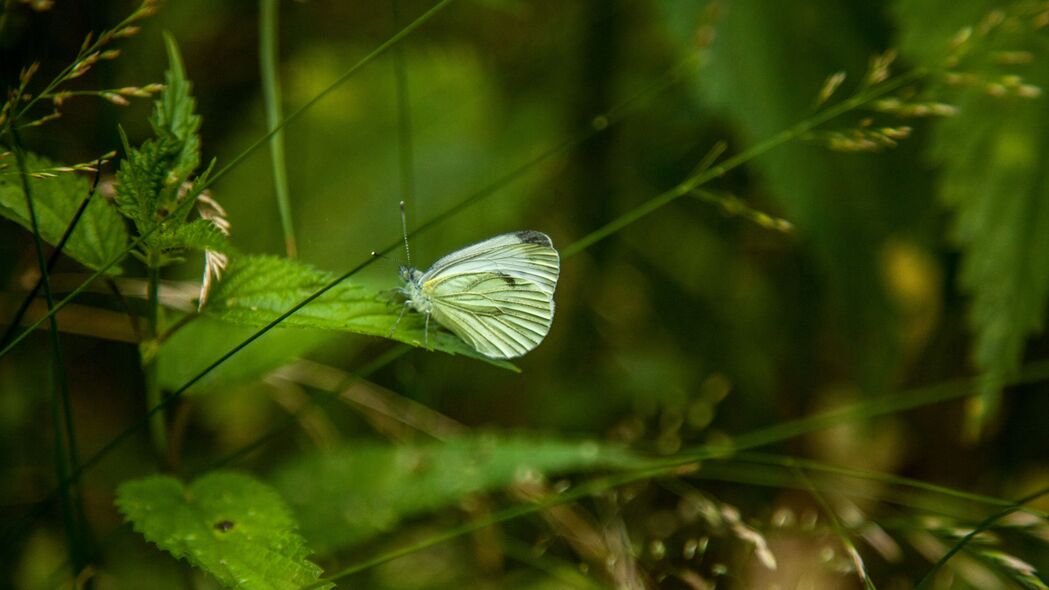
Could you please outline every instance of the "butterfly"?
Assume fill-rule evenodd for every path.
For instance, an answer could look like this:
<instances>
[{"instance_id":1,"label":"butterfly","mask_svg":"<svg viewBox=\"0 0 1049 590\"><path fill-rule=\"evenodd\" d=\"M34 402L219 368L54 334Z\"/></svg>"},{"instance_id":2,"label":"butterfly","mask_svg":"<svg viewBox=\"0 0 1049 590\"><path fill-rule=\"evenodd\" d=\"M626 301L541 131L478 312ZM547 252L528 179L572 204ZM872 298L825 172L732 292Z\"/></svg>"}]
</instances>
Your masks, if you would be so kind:
<instances>
[{"instance_id":1,"label":"butterfly","mask_svg":"<svg viewBox=\"0 0 1049 590\"><path fill-rule=\"evenodd\" d=\"M549 332L554 314L553 297L560 270L559 254L546 234L536 231L519 231L496 236L453 252L439 259L425 272L409 265L400 267L400 276L404 284L399 292L406 298L398 323L406 310L411 309L426 316L426 339L431 317L486 357L497 359L507 359L521 356L535 348Z\"/></svg>"}]
</instances>

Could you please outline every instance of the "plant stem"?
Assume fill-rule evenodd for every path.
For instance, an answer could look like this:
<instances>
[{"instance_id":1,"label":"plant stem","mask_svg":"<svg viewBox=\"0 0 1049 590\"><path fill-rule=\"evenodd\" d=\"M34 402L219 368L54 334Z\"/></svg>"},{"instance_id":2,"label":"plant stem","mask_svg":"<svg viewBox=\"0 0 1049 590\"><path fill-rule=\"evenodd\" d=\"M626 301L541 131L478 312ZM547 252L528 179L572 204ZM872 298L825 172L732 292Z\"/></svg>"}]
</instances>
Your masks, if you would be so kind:
<instances>
[{"instance_id":1,"label":"plant stem","mask_svg":"<svg viewBox=\"0 0 1049 590\"><path fill-rule=\"evenodd\" d=\"M51 413L54 438L55 471L59 484L62 515L74 573L80 572L86 564L77 519L83 515L82 507L77 508L74 496L79 497L71 487L79 488L79 483L70 481L70 473L79 470L68 382L66 377L58 327L57 318L52 314L49 324L53 381L52 386ZM43 242L37 220L23 149L17 131L12 124L7 128L11 137L34 240L34 245L45 297L49 311L54 309L55 301L45 256Z\"/></svg>"},{"instance_id":2,"label":"plant stem","mask_svg":"<svg viewBox=\"0 0 1049 590\"><path fill-rule=\"evenodd\" d=\"M605 225L587 234L561 251L561 259L566 259L606 238L684 195L690 194L696 188L758 157L775 148L801 137L818 126L903 86L928 75L928 70L916 69L908 73L874 88L870 88L819 112L727 159L721 164L697 171L675 186L614 219Z\"/></svg>"},{"instance_id":3,"label":"plant stem","mask_svg":"<svg viewBox=\"0 0 1049 590\"><path fill-rule=\"evenodd\" d=\"M149 267L148 286L148 300L147 337L143 345L150 348L155 346L159 330L159 317L160 313L159 294L159 256L155 251L151 251L148 258ZM157 371L157 365L154 354L143 355L144 370L146 383L146 406L148 410L162 405L162 398ZM166 433L166 412L163 410L152 413L149 426L152 442L159 457L166 457L167 438Z\"/></svg>"},{"instance_id":4,"label":"plant stem","mask_svg":"<svg viewBox=\"0 0 1049 590\"><path fill-rule=\"evenodd\" d=\"M276 196L280 215L286 251L289 258L297 258L297 243L295 238L287 176L282 119L280 80L278 70L278 20L279 16L277 0L259 0L259 56L263 95L268 131L272 134L269 140Z\"/></svg>"}]
</instances>

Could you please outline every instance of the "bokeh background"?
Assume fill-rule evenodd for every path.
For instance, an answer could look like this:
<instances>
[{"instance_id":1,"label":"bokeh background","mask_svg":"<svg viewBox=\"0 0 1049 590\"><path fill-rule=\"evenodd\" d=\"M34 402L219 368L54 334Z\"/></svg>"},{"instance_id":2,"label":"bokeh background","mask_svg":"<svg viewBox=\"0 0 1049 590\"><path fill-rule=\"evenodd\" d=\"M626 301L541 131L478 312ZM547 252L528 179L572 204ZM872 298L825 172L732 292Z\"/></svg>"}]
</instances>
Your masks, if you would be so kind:
<instances>
[{"instance_id":1,"label":"bokeh background","mask_svg":"<svg viewBox=\"0 0 1049 590\"><path fill-rule=\"evenodd\" d=\"M1035 2L912 0L880 3L647 0L460 0L451 5L323 98L286 128L287 171L300 261L341 273L400 238L399 200L406 200L410 229L493 185L491 195L411 238L413 262L422 267L458 247L507 230L541 229L563 248L683 181L720 140L728 158L821 111L816 98L828 75L848 73L830 105L859 89L872 56L896 50L890 79L926 72L892 95L907 103L948 105L953 116L920 118L858 108L713 180L714 199L682 197L563 261L553 331L539 348L517 362L520 374L461 357L415 349L381 365L367 381L383 400L414 401L464 429L615 442L646 453L665 454L901 391L984 375L961 385L985 403L959 400L842 424L765 448L868 472L887 472L1007 500L1048 484L1045 380L1010 385L1049 350L1041 329L1049 283L1049 113L1043 95L1017 96L1014 75L1033 88L1049 83L1046 6ZM652 481L633 490L638 501L605 500L582 506L601 530L615 528L650 588L861 587L833 533L776 531L776 516L820 513L820 500L764 469L727 464L712 476L678 483L737 508L748 525L767 536L780 567L770 572L743 537L677 521L680 491ZM258 62L258 7L254 2L167 1L135 37L120 41L122 55L75 82L89 89L161 82L167 63L161 32L169 31L178 42L199 108L204 158L227 163L266 132ZM186 475L244 447L317 398L313 388L272 377L299 357L342 371L358 371L395 348L391 341L349 334L278 330L255 343L182 400L169 416L180 434L171 470ZM0 506L21 525L4 539L2 567L15 587L46 587L66 557L58 508L39 504L53 486L46 331L41 330L0 362ZM280 2L279 70L285 115L304 105L362 57L431 6L425 1L343 2ZM97 450L145 412L138 346L105 336L127 323L110 294L89 292L62 337L80 449ZM85 505L100 548L96 587L209 587L210 580L148 545L126 527L111 501L118 483L159 469L144 431L85 476ZM58 2L41 12L24 2L5 2L1 68L7 86L34 59L45 73L63 68L88 33L117 23L134 5L117 2ZM562 587L538 568L485 554L486 541L474 535L350 578L346 588ZM236 460L236 467L264 477L321 449L351 448L360 441L408 443L431 439L417 428L388 428L359 406L337 403L297 415L296 425ZM23 133L27 148L62 162L83 162L120 147L119 125L135 143L148 136L149 99L123 107L86 96L65 104L62 119ZM232 223L232 241L242 253L285 255L269 152L263 147L244 159L212 189ZM829 486L883 524L902 549L896 559L860 545L879 587L909 588L934 562L907 530L931 531L922 510L890 507L882 484L868 481L852 491ZM159 352L162 383L170 390L252 331L201 318ZM328 572L371 552L447 528L464 516L461 501L375 538L316 557ZM5 220L0 228L0 276L10 310L36 278L31 234ZM538 518L507 526L526 547L552 537L550 554L601 585L617 584ZM827 131L850 132L873 127L910 128L909 137L877 151L829 149ZM987 577L957 573L941 587L1020 588L1009 570L969 557ZM397 288L397 250L350 279L379 290ZM163 275L172 289L199 281L202 261L193 256ZM1006 549L1039 567L1049 565L1044 541L1026 537ZM714 539L705 559L681 558L686 539ZM86 276L83 268L64 260L55 271L69 285ZM985 505L937 524L979 522ZM791 225L756 223L739 203ZM972 75L966 83L946 84L952 71ZM966 42L960 65L944 59ZM90 323L91 307L112 313ZM144 276L130 261L124 276ZM400 164L410 149L410 175Z\"/></svg>"}]
</instances>

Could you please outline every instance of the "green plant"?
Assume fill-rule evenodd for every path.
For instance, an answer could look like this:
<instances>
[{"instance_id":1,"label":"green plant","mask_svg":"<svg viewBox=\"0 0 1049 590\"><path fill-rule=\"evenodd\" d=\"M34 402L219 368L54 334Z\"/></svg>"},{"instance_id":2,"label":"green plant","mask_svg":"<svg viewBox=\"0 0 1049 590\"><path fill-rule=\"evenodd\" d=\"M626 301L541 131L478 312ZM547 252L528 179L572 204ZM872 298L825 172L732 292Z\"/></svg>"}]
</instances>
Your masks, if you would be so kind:
<instances>
[{"instance_id":1,"label":"green plant","mask_svg":"<svg viewBox=\"0 0 1049 590\"><path fill-rule=\"evenodd\" d=\"M25 67L3 107L3 135L14 168L0 169L0 213L32 234L38 282L0 345L0 358L43 357L31 333L46 322L54 472L32 509L3 530L4 541L25 540L31 530L45 540L20 551L20 584L140 584L140 567L174 573L156 584L175 586L325 588L345 582L371 587L693 587L802 583L788 573L802 568L817 584L1044 588L1046 514L1039 503L1049 491L1032 475L1023 494L1007 483L1025 476L1001 451L993 472L972 488L930 469L903 477L907 455L930 440L905 426L911 411L969 398L968 441L991 437L1005 386L1040 388L1049 375L1045 362L1022 363L1024 341L1041 323L1045 300L1040 87L1048 82L1023 70L1045 56L1049 9L1041 2L995 7L973 0L947 20L940 0L898 3L899 50L884 50L855 30L833 31L870 10L830 1L817 8L754 1L647 4L645 1L595 7L584 19L579 125L559 134L526 84L508 78L494 85L475 48L417 57L409 43L428 34L441 38L452 12L449 0L410 12L397 1L391 16L396 31L323 85L290 67L282 78L277 54L278 5L259 0L260 66L264 89L257 126L235 155L209 142L208 79L183 60L209 39L176 42L174 34L139 34L159 48L162 37L167 70L162 83L92 91L66 87L96 65L116 58L115 41L139 33L158 6L147 0L109 32L89 36L71 64L39 91L30 90L38 67ZM447 331L431 332L411 313L398 323L401 310L390 272L377 280L366 272L380 257L352 254L375 225L388 254L401 248L394 229L368 215L369 190L413 202L419 218L411 236L423 245L464 239L448 229L500 223L495 203L519 217L567 227L559 247L567 270L548 356L513 364L486 359ZM82 455L83 387L61 333L73 311L131 324L138 359L120 393L142 394ZM125 107L126 97L155 97L147 133L132 117L121 120L119 169L100 184L98 170L114 156L67 166L23 147L76 96L94 96ZM937 202L909 203L897 195L941 194L961 253L960 289L974 300L952 309L937 272L951 253L938 251ZM487 22L527 18L531 9L560 16L568 9L486 1L460 11L484 11ZM969 312L977 375L950 355L964 341L950 320ZM575 197L544 208L507 204L516 193L539 203L536 176ZM38 522L57 499L66 549L49 548ZM334 146L349 129L378 128L378 137L356 139L360 154L333 149L305 154L313 143ZM939 416L929 436L951 441L934 459L960 460L952 420ZM631 78L602 61L617 50L602 35L651 51L623 57ZM266 228L260 185L276 194L280 241ZM370 169L347 189L330 151ZM349 202L357 215L322 227L315 211ZM435 133L445 102L462 107L455 134ZM459 173L463 153L497 170L465 181ZM826 52L793 55L792 43L826 34ZM372 98L365 92L387 78L370 72L390 56L394 82ZM35 363L0 374L22 391ZM281 80L298 106L281 120ZM56 271L59 254L91 273ZM493 131L483 115L516 109ZM248 157L264 144L272 149L267 167ZM629 15L653 29L617 29ZM725 128L707 129L694 120L721 117ZM131 527L116 526L108 498ZM320 118L326 96L343 102ZM149 451L133 443L149 429ZM613 77L630 92L603 87ZM278 241L286 257L264 253Z\"/></svg>"}]
</instances>

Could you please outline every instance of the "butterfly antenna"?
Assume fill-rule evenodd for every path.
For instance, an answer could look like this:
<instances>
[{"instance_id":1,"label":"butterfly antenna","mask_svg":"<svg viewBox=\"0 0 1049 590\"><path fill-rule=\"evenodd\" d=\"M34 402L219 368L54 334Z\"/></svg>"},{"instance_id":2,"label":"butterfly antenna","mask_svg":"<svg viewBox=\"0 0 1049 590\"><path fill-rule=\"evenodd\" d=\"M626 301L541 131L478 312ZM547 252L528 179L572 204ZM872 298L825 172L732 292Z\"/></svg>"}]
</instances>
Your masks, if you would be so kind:
<instances>
[{"instance_id":1,"label":"butterfly antenna","mask_svg":"<svg viewBox=\"0 0 1049 590\"><path fill-rule=\"evenodd\" d=\"M408 240L406 217L406 206L403 200L400 203L400 208L402 231L404 242L406 255L408 266L411 266L410 252Z\"/></svg>"}]
</instances>

